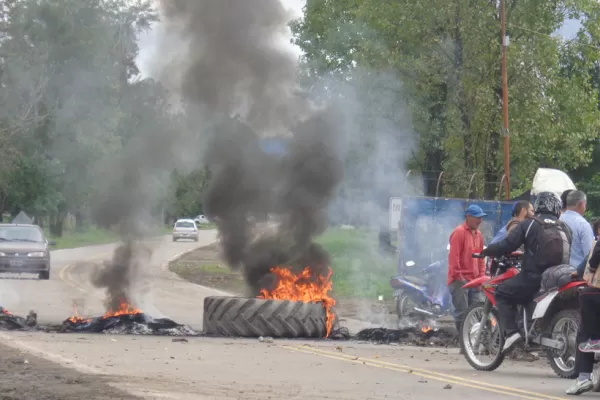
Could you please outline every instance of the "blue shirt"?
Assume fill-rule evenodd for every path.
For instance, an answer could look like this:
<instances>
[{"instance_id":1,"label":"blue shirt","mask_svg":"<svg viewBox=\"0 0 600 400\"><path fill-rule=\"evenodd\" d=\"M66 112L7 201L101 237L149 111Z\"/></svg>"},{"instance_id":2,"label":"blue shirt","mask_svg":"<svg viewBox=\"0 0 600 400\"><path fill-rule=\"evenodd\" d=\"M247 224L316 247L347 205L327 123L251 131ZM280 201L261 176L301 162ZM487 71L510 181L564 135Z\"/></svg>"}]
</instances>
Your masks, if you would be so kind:
<instances>
[{"instance_id":1,"label":"blue shirt","mask_svg":"<svg viewBox=\"0 0 600 400\"><path fill-rule=\"evenodd\" d=\"M493 244L502 240L506 238L508 234L507 229L507 225L503 226L494 237L490 243L491 244Z\"/></svg>"},{"instance_id":2,"label":"blue shirt","mask_svg":"<svg viewBox=\"0 0 600 400\"><path fill-rule=\"evenodd\" d=\"M568 210L559 218L568 225L572 232L573 236L571 251L570 264L574 266L580 266L589 255L594 241L594 234L590 223L578 213L572 210Z\"/></svg>"}]
</instances>

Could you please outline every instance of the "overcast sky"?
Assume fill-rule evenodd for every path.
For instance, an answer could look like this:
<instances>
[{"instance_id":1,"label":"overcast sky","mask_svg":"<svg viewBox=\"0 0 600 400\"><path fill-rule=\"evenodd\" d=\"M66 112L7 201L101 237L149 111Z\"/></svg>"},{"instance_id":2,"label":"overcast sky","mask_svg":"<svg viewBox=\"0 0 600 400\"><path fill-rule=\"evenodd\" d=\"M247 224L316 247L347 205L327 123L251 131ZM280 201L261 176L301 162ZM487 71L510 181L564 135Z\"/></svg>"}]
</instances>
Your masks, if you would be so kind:
<instances>
[{"instance_id":1,"label":"overcast sky","mask_svg":"<svg viewBox=\"0 0 600 400\"><path fill-rule=\"evenodd\" d=\"M148 66L154 56L156 49L156 38L160 28L155 27L154 29L143 34L139 38L140 51L137 60L138 66L143 76L148 76ZM580 24L578 20L568 20L555 34L560 35L568 39L573 37L577 32L581 24ZM302 16L302 9L306 1L307 0L281 0L284 6L285 7L292 12L295 18ZM299 54L300 54L300 49L286 41L291 50Z\"/></svg>"}]
</instances>

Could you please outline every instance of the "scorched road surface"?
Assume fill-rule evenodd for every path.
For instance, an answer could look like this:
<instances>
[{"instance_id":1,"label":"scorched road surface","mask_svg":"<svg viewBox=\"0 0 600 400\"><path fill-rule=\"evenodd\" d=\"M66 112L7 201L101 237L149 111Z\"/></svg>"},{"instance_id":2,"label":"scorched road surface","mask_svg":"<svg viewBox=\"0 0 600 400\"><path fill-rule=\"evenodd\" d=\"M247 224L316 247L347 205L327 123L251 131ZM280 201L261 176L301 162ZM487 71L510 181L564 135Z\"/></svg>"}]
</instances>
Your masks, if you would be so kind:
<instances>
[{"instance_id":1,"label":"scorched road surface","mask_svg":"<svg viewBox=\"0 0 600 400\"><path fill-rule=\"evenodd\" d=\"M275 340L272 344L254 339L228 339L192 337L185 342L175 341L170 337L0 332L0 391L5 399L129 399L134 397L156 399L431 399L442 397L446 400L489 399L561 399L569 381L557 379L544 362L527 363L507 361L499 370L491 373L477 372L470 368L456 350L361 344L352 342ZM0 280L1 299L9 310L23 314L33 307L42 321L57 323L70 316L73 298L84 305L82 314L101 315L103 293L91 287L87 280L92 263L77 265L78 261L109 258L114 245L54 251L51 281ZM216 232L204 231L199 243L171 242L169 237L154 240L154 261L148 266L147 279L152 285L140 308L152 316L166 315L179 322L201 329L203 296L221 294L183 281L166 271L165 263L180 253L216 240Z\"/></svg>"}]
</instances>

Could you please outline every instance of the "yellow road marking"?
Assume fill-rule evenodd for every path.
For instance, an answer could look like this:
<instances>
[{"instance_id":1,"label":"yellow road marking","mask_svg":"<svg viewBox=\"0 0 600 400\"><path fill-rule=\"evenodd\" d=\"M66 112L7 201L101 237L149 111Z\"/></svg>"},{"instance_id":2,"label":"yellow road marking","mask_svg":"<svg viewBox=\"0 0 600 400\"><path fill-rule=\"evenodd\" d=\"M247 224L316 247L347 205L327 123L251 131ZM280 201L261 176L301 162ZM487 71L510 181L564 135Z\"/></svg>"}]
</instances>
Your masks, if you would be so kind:
<instances>
[{"instance_id":1,"label":"yellow road marking","mask_svg":"<svg viewBox=\"0 0 600 400\"><path fill-rule=\"evenodd\" d=\"M468 379L457 376L446 374L420 368L411 367L406 365L396 364L383 361L375 361L367 358L331 352L326 350L317 349L303 345L297 346L280 345L280 347L293 351L325 357L379 368L408 373L418 376L449 383L453 383L459 385L524 399L539 400L565 400L565 398L558 397L530 391Z\"/></svg>"}]
</instances>

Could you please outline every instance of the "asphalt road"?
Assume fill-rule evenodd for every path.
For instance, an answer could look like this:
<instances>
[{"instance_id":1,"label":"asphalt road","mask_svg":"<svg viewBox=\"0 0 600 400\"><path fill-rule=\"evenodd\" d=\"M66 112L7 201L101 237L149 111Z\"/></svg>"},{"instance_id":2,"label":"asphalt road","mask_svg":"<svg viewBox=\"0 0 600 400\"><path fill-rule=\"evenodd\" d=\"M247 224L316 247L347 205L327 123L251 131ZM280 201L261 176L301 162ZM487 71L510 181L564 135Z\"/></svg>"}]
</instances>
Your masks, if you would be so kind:
<instances>
[{"instance_id":1,"label":"asphalt road","mask_svg":"<svg viewBox=\"0 0 600 400\"><path fill-rule=\"evenodd\" d=\"M353 342L276 340L271 344L252 339L189 338L187 342L173 342L171 337L125 336L12 332L0 332L0 343L11 348L0 355L0 365L10 356L10 375L0 371L0 393L12 393L10 399L102 399L107 398L196 399L430 399L442 396L446 399L564 399L564 390L571 382L555 377L548 366L542 361L532 363L507 361L496 372L484 373L472 370L456 350L362 344ZM14 312L24 314L33 309L37 310L40 321L58 323L71 314L73 301L79 302L82 315L102 315L103 293L89 284L89 272L95 264L80 262L110 258L114 244L77 249L56 251L52 255L51 281L23 280L0 280L0 304ZM200 243L186 242L171 243L169 236L153 242L154 256L145 273L146 290L139 300L144 311L153 316L165 316L201 329L203 296L223 294L183 281L166 270L168 260L197 246L211 243L217 237L214 231L202 231Z\"/></svg>"}]
</instances>

